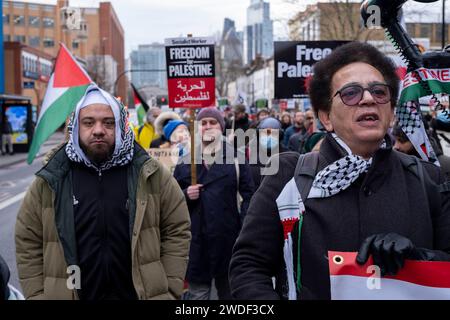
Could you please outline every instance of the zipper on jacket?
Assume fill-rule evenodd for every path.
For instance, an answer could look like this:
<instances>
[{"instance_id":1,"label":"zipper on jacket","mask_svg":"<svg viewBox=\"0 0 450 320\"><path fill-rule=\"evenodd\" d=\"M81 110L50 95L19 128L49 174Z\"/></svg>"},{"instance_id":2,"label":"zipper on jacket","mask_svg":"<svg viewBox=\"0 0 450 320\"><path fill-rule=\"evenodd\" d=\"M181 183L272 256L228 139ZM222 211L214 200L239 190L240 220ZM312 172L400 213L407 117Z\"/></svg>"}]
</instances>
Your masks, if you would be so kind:
<instances>
[{"instance_id":1,"label":"zipper on jacket","mask_svg":"<svg viewBox=\"0 0 450 320\"><path fill-rule=\"evenodd\" d=\"M99 181L101 181L102 175L102 171L100 170L98 171L99 175Z\"/></svg>"}]
</instances>

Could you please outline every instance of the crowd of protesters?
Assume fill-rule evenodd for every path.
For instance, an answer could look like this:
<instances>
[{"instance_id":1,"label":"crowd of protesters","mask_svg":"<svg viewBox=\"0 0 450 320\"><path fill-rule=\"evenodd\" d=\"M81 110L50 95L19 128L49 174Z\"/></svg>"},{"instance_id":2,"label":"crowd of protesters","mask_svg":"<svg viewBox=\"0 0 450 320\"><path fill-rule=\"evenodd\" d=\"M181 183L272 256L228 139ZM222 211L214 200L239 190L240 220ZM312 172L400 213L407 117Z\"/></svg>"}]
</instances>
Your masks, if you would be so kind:
<instances>
[{"instance_id":1,"label":"crowd of protesters","mask_svg":"<svg viewBox=\"0 0 450 320\"><path fill-rule=\"evenodd\" d=\"M444 118L432 117L425 121L430 140L441 166L424 161L396 121L394 114L400 83L392 62L371 45L355 42L340 47L316 64L309 90L312 107L306 110L298 106L292 110L260 109L252 115L244 104L180 113L153 108L149 111L144 125L129 132L124 126L122 105L99 88L93 88L72 118L69 142L54 152L28 191L19 213L16 229L16 245L19 276L25 298L102 299L135 299L166 298L198 300L225 299L331 299L326 257L327 250L358 252L357 262L363 265L371 254L384 275L395 275L407 259L450 261L450 188L441 188L450 177L450 158L444 154L435 129L450 126ZM144 152L148 148L178 148L178 162L171 178L164 167ZM69 290L65 286L65 267L71 264L81 265L82 289ZM192 116L197 122L196 145L190 146L189 123ZM103 190L97 199L90 199L87 192L98 193L97 187ZM1 288L4 296L12 295L11 291ZM56 191L59 201L52 202ZM116 214L106 216L106 209ZM267 170L275 164L276 171ZM81 187L87 181L91 187ZM101 138L102 143L91 144Z\"/></svg>"}]
</instances>

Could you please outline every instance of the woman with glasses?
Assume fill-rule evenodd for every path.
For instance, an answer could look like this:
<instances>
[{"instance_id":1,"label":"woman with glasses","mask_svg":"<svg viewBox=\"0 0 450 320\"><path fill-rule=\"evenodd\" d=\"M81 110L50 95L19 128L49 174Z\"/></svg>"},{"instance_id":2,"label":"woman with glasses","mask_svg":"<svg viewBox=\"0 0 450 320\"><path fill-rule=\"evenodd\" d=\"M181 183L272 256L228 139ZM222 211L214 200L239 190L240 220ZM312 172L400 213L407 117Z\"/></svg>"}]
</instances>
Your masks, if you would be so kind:
<instances>
[{"instance_id":1,"label":"woman with glasses","mask_svg":"<svg viewBox=\"0 0 450 320\"><path fill-rule=\"evenodd\" d=\"M396 274L403 266L406 259L450 261L450 217L448 193L440 186L444 180L438 167L395 151L387 133L394 116L394 109L399 90L399 82L393 62L375 48L367 44L353 42L339 47L324 59L315 64L309 92L314 112L327 131L319 152L300 156L295 153L284 153L271 161L278 161L280 169L276 175L266 177L253 197L240 235L235 245L230 268L230 280L233 297L239 299L331 299L330 280L327 257L329 251L357 252L356 263L365 264L371 255L383 276ZM276 278L276 287L272 286L272 277Z\"/></svg>"}]
</instances>

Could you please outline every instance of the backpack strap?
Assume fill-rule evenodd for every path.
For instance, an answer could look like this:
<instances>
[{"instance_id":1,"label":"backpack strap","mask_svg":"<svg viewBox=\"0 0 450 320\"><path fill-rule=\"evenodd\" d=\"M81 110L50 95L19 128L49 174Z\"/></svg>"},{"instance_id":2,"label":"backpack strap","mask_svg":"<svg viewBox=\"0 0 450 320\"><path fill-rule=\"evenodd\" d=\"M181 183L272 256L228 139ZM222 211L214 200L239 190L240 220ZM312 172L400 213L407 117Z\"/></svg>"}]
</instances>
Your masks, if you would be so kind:
<instances>
[{"instance_id":1,"label":"backpack strap","mask_svg":"<svg viewBox=\"0 0 450 320\"><path fill-rule=\"evenodd\" d=\"M423 164L420 159L414 156L409 156L399 152L397 152L401 161L402 165L408 170L414 174L420 181L422 188L423 193L424 193L429 207L432 212L437 212L440 205L436 198L436 194L429 192L435 188L431 184L432 182L429 176L425 176ZM439 185L439 190L441 193L450 190L450 186L446 183Z\"/></svg>"},{"instance_id":2,"label":"backpack strap","mask_svg":"<svg viewBox=\"0 0 450 320\"><path fill-rule=\"evenodd\" d=\"M302 198L303 202L305 202L309 194L313 182L316 175L319 161L319 152L312 152L305 154L300 154L294 173L295 182Z\"/></svg>"},{"instance_id":3,"label":"backpack strap","mask_svg":"<svg viewBox=\"0 0 450 320\"><path fill-rule=\"evenodd\" d=\"M305 154L300 154L294 173L294 179L304 205L306 201L313 183L315 177L317 173L318 164L319 160L319 152L312 152ZM297 263L296 261L297 269L296 273L297 279L296 284L296 288L300 293L302 289L301 275L302 273L301 266L301 249L300 251L301 243L301 237L303 221L303 215L299 213L298 232Z\"/></svg>"},{"instance_id":4,"label":"backpack strap","mask_svg":"<svg viewBox=\"0 0 450 320\"><path fill-rule=\"evenodd\" d=\"M413 157L404 155L404 154L399 152L401 162L404 167L405 168L412 172L420 181L422 188L423 191L427 197L427 201L428 201L428 197L427 190L425 183L424 173L423 170L423 166L418 158L414 156Z\"/></svg>"}]
</instances>

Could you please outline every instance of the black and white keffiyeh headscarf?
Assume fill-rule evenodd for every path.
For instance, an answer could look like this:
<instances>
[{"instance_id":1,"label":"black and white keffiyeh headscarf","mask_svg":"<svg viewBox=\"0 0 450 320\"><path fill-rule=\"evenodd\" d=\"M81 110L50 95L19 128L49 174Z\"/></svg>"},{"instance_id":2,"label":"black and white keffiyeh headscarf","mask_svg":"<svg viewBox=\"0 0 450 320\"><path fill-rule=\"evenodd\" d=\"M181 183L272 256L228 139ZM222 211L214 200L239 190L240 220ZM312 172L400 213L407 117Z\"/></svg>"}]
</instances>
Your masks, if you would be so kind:
<instances>
[{"instance_id":1,"label":"black and white keffiyeh headscarf","mask_svg":"<svg viewBox=\"0 0 450 320\"><path fill-rule=\"evenodd\" d=\"M88 167L95 169L100 173L103 171L113 167L125 165L132 161L134 150L133 145L134 139L134 135L128 124L128 119L126 111L123 105L115 98L107 92L93 84L88 88L84 97L78 103L72 116L68 126L69 138L65 151L70 160L79 163L83 163ZM79 111L94 101L103 101L109 105L113 112L116 124L115 129L115 147L112 156L105 162L99 166L93 163L89 160L80 146L79 141Z\"/></svg>"},{"instance_id":2,"label":"black and white keffiyeh headscarf","mask_svg":"<svg viewBox=\"0 0 450 320\"><path fill-rule=\"evenodd\" d=\"M428 161L440 167L439 161L424 127L422 117L419 111L419 103L416 99L412 101L408 101L396 108L396 116L398 120L398 124L411 142L417 152L423 160Z\"/></svg>"}]
</instances>

